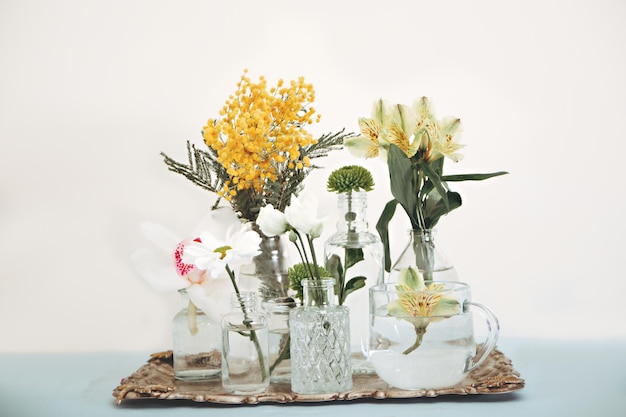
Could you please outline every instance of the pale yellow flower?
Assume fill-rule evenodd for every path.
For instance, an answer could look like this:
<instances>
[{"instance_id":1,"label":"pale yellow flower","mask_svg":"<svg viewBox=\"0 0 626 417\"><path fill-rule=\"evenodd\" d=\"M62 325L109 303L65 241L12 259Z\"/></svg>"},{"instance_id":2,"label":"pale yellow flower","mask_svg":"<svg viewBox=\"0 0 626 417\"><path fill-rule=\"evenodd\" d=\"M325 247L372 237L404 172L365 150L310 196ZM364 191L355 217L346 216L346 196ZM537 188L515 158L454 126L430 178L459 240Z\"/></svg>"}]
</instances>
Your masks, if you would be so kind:
<instances>
[{"instance_id":1,"label":"pale yellow flower","mask_svg":"<svg viewBox=\"0 0 626 417\"><path fill-rule=\"evenodd\" d=\"M387 122L388 127L384 129L383 133L388 142L397 146L409 157L413 156L417 150L417 143L411 140L417 126L416 116L410 107L405 105L398 104L390 107Z\"/></svg>"},{"instance_id":2,"label":"pale yellow flower","mask_svg":"<svg viewBox=\"0 0 626 417\"><path fill-rule=\"evenodd\" d=\"M402 354L409 354L420 346L423 337L429 324L446 318L459 313L461 308L460 301L445 294L445 285L433 282L426 286L423 276L416 267L409 267L401 270L398 275L396 289L398 298L387 305L389 315L411 322L415 328L416 338L414 344L405 350Z\"/></svg>"},{"instance_id":3,"label":"pale yellow flower","mask_svg":"<svg viewBox=\"0 0 626 417\"><path fill-rule=\"evenodd\" d=\"M371 158L379 156L386 161L387 157L387 151L390 144L383 133L385 127L388 120L389 105L381 99L373 103L371 118L359 118L358 123L362 135L345 139L344 146L354 155L358 157Z\"/></svg>"},{"instance_id":4,"label":"pale yellow flower","mask_svg":"<svg viewBox=\"0 0 626 417\"><path fill-rule=\"evenodd\" d=\"M441 134L433 142L433 153L447 157L455 162L459 161L464 157L456 151L461 149L464 145L459 144L456 140L460 136L461 124L460 118L449 117L441 120Z\"/></svg>"},{"instance_id":5,"label":"pale yellow flower","mask_svg":"<svg viewBox=\"0 0 626 417\"><path fill-rule=\"evenodd\" d=\"M414 144L415 148L423 152L423 158L428 161L432 161L445 156L456 162L462 159L462 155L456 152L464 147L455 140L460 135L461 125L460 119L452 117L446 117L440 121L436 119L430 102L427 97L423 97L412 104L416 119L416 124Z\"/></svg>"}]
</instances>

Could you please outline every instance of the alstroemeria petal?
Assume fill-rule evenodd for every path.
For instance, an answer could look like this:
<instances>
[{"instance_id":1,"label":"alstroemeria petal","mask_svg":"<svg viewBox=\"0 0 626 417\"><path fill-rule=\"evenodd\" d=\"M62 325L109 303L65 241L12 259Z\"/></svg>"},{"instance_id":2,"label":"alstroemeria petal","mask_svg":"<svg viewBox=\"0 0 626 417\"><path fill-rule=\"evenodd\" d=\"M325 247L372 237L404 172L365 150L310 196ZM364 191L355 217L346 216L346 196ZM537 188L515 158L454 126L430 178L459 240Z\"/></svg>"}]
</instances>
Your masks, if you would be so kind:
<instances>
[{"instance_id":1,"label":"alstroemeria petal","mask_svg":"<svg viewBox=\"0 0 626 417\"><path fill-rule=\"evenodd\" d=\"M371 119L375 122L380 126L382 126L386 123L386 119L388 118L390 107L389 103L386 100L380 99L373 102L371 113Z\"/></svg>"},{"instance_id":2,"label":"alstroemeria petal","mask_svg":"<svg viewBox=\"0 0 626 417\"><path fill-rule=\"evenodd\" d=\"M372 158L378 156L379 152L379 148L378 141L375 141L368 137L362 135L358 136L344 139L344 147L353 155L357 157L364 158Z\"/></svg>"},{"instance_id":3,"label":"alstroemeria petal","mask_svg":"<svg viewBox=\"0 0 626 417\"><path fill-rule=\"evenodd\" d=\"M169 253L173 252L178 244L183 239L165 227L159 224L147 221L145 221L140 224L140 230L145 237L161 249Z\"/></svg>"},{"instance_id":4,"label":"alstroemeria petal","mask_svg":"<svg viewBox=\"0 0 626 417\"><path fill-rule=\"evenodd\" d=\"M185 288L189 285L188 281L178 275L175 270L173 258L169 263L166 257L160 256L152 250L146 249L140 249L131 254L131 261L137 273L156 291L166 291L177 290Z\"/></svg>"},{"instance_id":5,"label":"alstroemeria petal","mask_svg":"<svg viewBox=\"0 0 626 417\"><path fill-rule=\"evenodd\" d=\"M459 301L453 298L445 296L442 296L431 312L431 316L450 316L458 314L460 311L460 305Z\"/></svg>"},{"instance_id":6,"label":"alstroemeria petal","mask_svg":"<svg viewBox=\"0 0 626 417\"><path fill-rule=\"evenodd\" d=\"M399 285L403 285L413 291L421 291L426 289L425 281L422 275L416 267L410 266L411 267L404 268L400 270L397 276L397 281Z\"/></svg>"}]
</instances>

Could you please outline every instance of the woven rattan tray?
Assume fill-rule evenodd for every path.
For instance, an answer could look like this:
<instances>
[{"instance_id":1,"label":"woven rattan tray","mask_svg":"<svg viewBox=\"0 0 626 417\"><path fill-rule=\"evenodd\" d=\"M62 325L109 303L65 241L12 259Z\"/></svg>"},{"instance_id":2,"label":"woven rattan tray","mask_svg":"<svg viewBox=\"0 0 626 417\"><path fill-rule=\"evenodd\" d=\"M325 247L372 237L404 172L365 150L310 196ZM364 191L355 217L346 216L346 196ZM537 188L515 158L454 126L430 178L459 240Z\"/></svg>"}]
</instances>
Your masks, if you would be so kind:
<instances>
[{"instance_id":1,"label":"woven rattan tray","mask_svg":"<svg viewBox=\"0 0 626 417\"><path fill-rule=\"evenodd\" d=\"M524 381L513 367L511 360L496 348L483 364L472 372L457 386L442 389L405 391L391 387L374 374L353 375L353 389L348 392L313 395L302 395L291 392L289 384L273 384L263 393L247 396L228 394L222 388L220 379L201 382L187 382L176 380L173 373L171 351L152 354L149 360L134 373L121 381L120 385L114 389L113 394L119 405L125 400L148 398L164 400L183 399L206 403L229 404L285 403L298 402L319 402L373 398L374 399L432 397L444 395L458 395L504 393L518 390L524 387Z\"/></svg>"}]
</instances>

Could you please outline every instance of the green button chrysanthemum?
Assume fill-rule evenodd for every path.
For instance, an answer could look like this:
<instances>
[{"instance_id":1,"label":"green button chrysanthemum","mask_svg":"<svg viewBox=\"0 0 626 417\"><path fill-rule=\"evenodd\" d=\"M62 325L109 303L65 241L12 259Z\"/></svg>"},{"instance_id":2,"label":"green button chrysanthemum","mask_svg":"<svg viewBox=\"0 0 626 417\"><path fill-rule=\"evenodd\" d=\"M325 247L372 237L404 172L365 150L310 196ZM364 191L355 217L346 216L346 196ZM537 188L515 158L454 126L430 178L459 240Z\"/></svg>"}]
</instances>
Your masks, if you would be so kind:
<instances>
[{"instance_id":1,"label":"green button chrysanthemum","mask_svg":"<svg viewBox=\"0 0 626 417\"><path fill-rule=\"evenodd\" d=\"M332 192L343 193L362 190L367 191L371 191L374 186L374 182L371 173L365 168L355 165L348 166L345 166L334 171L330 175L327 182L327 189Z\"/></svg>"}]
</instances>

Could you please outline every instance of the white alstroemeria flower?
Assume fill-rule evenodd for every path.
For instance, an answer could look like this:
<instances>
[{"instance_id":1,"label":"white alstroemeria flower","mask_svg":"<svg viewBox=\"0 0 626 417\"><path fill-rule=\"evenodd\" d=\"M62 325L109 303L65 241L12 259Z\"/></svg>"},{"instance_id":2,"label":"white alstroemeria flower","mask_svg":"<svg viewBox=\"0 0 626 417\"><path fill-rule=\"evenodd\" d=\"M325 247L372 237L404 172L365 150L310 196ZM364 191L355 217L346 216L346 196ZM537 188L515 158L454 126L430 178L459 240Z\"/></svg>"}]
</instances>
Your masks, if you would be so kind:
<instances>
[{"instance_id":1,"label":"white alstroemeria flower","mask_svg":"<svg viewBox=\"0 0 626 417\"><path fill-rule=\"evenodd\" d=\"M285 208L284 214L288 224L292 227L300 232L311 236L311 238L317 238L321 235L323 228L324 218L318 218L318 202L315 195L305 190L297 196L292 196L290 205Z\"/></svg>"},{"instance_id":2,"label":"white alstroemeria flower","mask_svg":"<svg viewBox=\"0 0 626 417\"><path fill-rule=\"evenodd\" d=\"M258 216L256 222L262 233L268 236L276 236L282 234L289 228L284 213L276 209L270 203L266 206L261 208Z\"/></svg>"},{"instance_id":3,"label":"white alstroemeria flower","mask_svg":"<svg viewBox=\"0 0 626 417\"><path fill-rule=\"evenodd\" d=\"M401 270L398 275L396 288L398 292L398 299L388 305L388 310L391 316L397 316L415 323L422 323L417 320L429 317L437 317L455 315L460 311L460 303L454 298L445 295L444 289L444 285L434 282L426 286L423 276L416 267L409 267Z\"/></svg>"},{"instance_id":4,"label":"white alstroemeria flower","mask_svg":"<svg viewBox=\"0 0 626 417\"><path fill-rule=\"evenodd\" d=\"M436 154L442 155L449 158L455 162L459 161L464 157L460 154L456 152L465 146L457 142L461 132L461 120L454 117L445 117L440 123L440 136L433 140L433 152Z\"/></svg>"},{"instance_id":5,"label":"white alstroemeria flower","mask_svg":"<svg viewBox=\"0 0 626 417\"><path fill-rule=\"evenodd\" d=\"M387 159L387 154L390 143L384 134L384 130L388 123L389 104L385 101L380 99L374 102L372 109L371 118L359 118L358 122L361 133L359 136L348 138L344 140L344 145L349 152L358 157L369 158L373 158L379 155L385 162Z\"/></svg>"},{"instance_id":6,"label":"white alstroemeria flower","mask_svg":"<svg viewBox=\"0 0 626 417\"><path fill-rule=\"evenodd\" d=\"M388 118L388 126L383 131L389 143L397 145L409 158L416 154L418 143L411 143L411 139L417 126L415 114L409 106L398 104L391 107Z\"/></svg>"},{"instance_id":7,"label":"white alstroemeria flower","mask_svg":"<svg viewBox=\"0 0 626 417\"><path fill-rule=\"evenodd\" d=\"M212 279L203 271L188 263L183 262L182 257L184 249L192 240L181 238L162 225L144 221L140 226L142 232L159 250L144 248L135 251L131 256L131 261L138 275L153 289L160 292L179 290L185 290L188 294L192 303L203 311L213 320L218 321L221 315L228 310L228 304L221 301L218 294L225 292L230 284L225 273L218 279Z\"/></svg>"},{"instance_id":8,"label":"white alstroemeria flower","mask_svg":"<svg viewBox=\"0 0 626 417\"><path fill-rule=\"evenodd\" d=\"M444 284L433 282L426 286L423 276L416 267L403 268L399 273L396 287L398 299L389 303L387 307L390 316L394 316L412 323L415 328L416 342L402 353L409 354L420 346L424 334L429 323L439 321L445 318L460 313L461 303L456 299L446 294Z\"/></svg>"},{"instance_id":9,"label":"white alstroemeria flower","mask_svg":"<svg viewBox=\"0 0 626 417\"><path fill-rule=\"evenodd\" d=\"M251 261L252 258L260 253L260 248L261 238L258 233L251 229L250 223L245 223L241 225L230 227L225 240L221 240L207 232L201 232L199 241L194 241L185 246L182 259L186 263L192 264L200 270L208 270L213 277L218 276L224 272L227 266L233 271L240 265Z\"/></svg>"}]
</instances>

